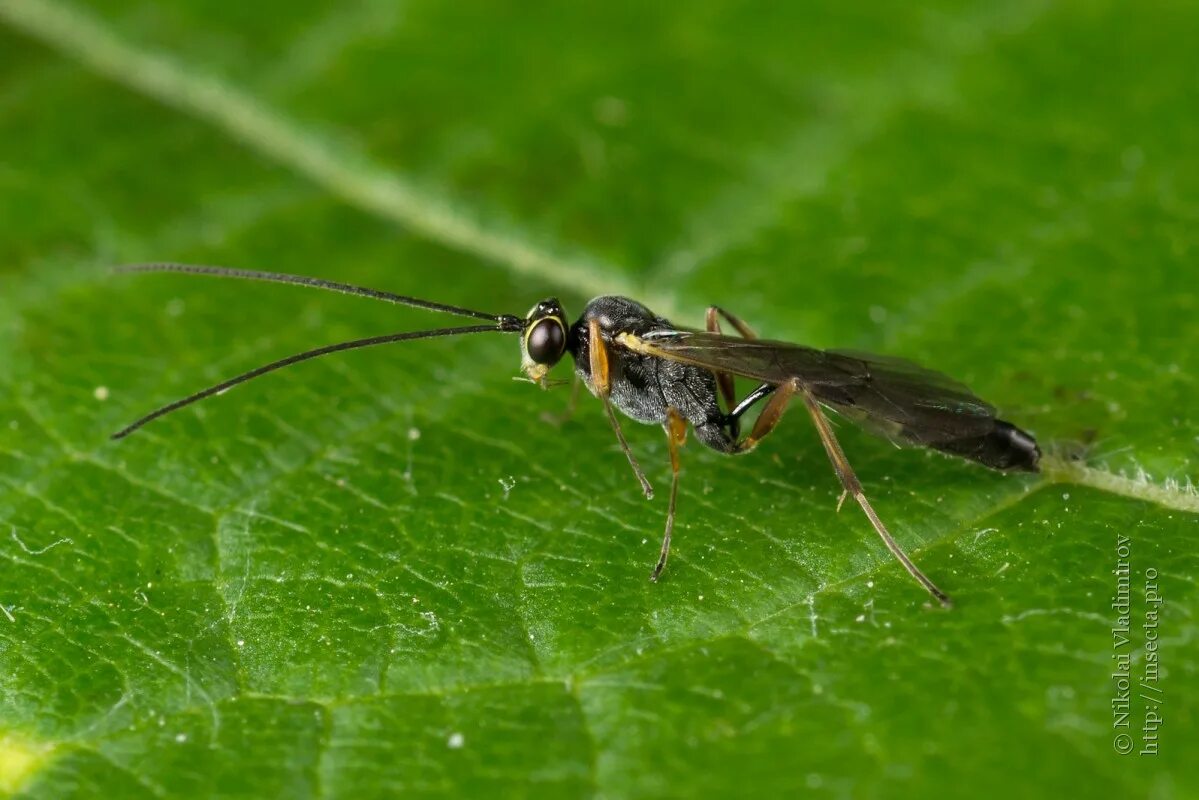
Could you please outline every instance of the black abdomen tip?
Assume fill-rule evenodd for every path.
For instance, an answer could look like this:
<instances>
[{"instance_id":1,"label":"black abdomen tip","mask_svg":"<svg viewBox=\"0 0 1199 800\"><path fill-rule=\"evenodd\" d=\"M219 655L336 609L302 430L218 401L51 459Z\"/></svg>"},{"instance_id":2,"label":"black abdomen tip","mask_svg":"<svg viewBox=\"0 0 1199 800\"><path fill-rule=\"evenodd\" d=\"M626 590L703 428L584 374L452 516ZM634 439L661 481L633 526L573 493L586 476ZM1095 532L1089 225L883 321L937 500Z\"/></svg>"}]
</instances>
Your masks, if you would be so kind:
<instances>
[{"instance_id":1,"label":"black abdomen tip","mask_svg":"<svg viewBox=\"0 0 1199 800\"><path fill-rule=\"evenodd\" d=\"M1004 451L1001 464L995 465L1000 469L1016 469L1033 472L1039 471L1039 463L1041 452L1035 440L1031 435L1019 428L1003 420L996 420L996 425L992 437L1002 439L1005 443Z\"/></svg>"},{"instance_id":2,"label":"black abdomen tip","mask_svg":"<svg viewBox=\"0 0 1199 800\"><path fill-rule=\"evenodd\" d=\"M997 470L1017 470L1033 472L1039 471L1040 450L1035 440L1030 434L1003 420L995 420L993 429L985 435L951 440L931 445L936 449L974 461Z\"/></svg>"}]
</instances>

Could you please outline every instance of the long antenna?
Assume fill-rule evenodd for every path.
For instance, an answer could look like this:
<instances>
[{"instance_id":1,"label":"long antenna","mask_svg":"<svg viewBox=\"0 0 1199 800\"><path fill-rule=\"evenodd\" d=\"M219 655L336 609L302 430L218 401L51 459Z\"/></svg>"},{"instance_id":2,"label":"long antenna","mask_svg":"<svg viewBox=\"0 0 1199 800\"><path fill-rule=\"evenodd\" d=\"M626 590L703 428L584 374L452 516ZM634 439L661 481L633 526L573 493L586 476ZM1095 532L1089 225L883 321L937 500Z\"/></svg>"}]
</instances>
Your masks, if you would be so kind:
<instances>
[{"instance_id":1,"label":"long antenna","mask_svg":"<svg viewBox=\"0 0 1199 800\"><path fill-rule=\"evenodd\" d=\"M340 293L365 297L391 303L462 316L497 321L503 319L505 315L496 315L373 289L335 282L313 277L271 272L169 262L156 262L116 266L115 271L119 273L163 272L193 274L307 286Z\"/></svg>"},{"instance_id":2,"label":"long antenna","mask_svg":"<svg viewBox=\"0 0 1199 800\"><path fill-rule=\"evenodd\" d=\"M391 334L359 339L328 345L296 354L264 365L168 404L149 413L112 435L113 440L122 439L152 421L201 400L221 393L233 387L273 371L304 361L337 352L409 340L486 332L511 332L520 330L519 319L516 329L506 322L506 317L497 317L497 324L455 327Z\"/></svg>"}]
</instances>

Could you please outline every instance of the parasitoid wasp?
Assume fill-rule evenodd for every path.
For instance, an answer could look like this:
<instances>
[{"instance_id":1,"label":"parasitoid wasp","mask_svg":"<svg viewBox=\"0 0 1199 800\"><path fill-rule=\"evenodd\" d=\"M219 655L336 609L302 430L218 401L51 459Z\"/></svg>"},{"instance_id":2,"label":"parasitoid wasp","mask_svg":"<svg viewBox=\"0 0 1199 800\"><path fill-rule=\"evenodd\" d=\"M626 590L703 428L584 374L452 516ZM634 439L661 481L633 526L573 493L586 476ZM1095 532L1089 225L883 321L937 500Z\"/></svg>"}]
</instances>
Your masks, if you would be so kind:
<instances>
[{"instance_id":1,"label":"parasitoid wasp","mask_svg":"<svg viewBox=\"0 0 1199 800\"><path fill-rule=\"evenodd\" d=\"M581 317L571 324L557 298L542 299L524 316L498 315L317 278L270 272L170 263L149 263L118 268L122 272L174 272L300 285L485 321L481 324L396 333L330 344L268 363L154 410L112 435L120 440L155 419L270 372L331 353L410 340L488 332L519 334L523 369L529 380L546 388L549 372L568 352L574 360L576 393L580 381L600 400L618 442L647 499L653 496L652 488L625 438L614 409L639 422L664 426L673 473L661 551L649 579L657 581L667 563L675 517L680 468L679 452L690 426L701 443L723 454L747 453L775 428L791 401L801 401L811 417L843 490L836 508L851 494L891 553L924 588L947 607L950 600L906 555L875 512L836 438L824 409L829 409L898 444L928 447L999 470L1038 471L1040 452L1032 435L997 417L995 410L959 382L905 360L848 351L815 349L791 343L761 339L740 318L717 306L707 308L705 331L681 328L630 298L603 295L588 302ZM752 379L759 385L738 402L734 392L734 376ZM765 401L747 436L741 436L741 417ZM738 333L735 337L722 333L722 319Z\"/></svg>"}]
</instances>

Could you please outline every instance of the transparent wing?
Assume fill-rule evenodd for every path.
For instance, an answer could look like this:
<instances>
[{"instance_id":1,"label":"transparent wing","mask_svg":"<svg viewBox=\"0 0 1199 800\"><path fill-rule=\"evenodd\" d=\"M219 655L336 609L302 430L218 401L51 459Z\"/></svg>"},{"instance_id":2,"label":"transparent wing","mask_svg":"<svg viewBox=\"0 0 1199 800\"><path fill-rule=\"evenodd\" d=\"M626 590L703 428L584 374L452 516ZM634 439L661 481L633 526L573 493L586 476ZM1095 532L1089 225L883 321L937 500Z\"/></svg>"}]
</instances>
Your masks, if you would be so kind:
<instances>
[{"instance_id":1,"label":"transparent wing","mask_svg":"<svg viewBox=\"0 0 1199 800\"><path fill-rule=\"evenodd\" d=\"M870 430L900 443L931 446L989 434L996 425L995 409L971 393L966 386L942 374L902 359L841 350L825 351L785 342L745 339L713 333L688 331L655 331L638 337L644 353L778 385L794 378L802 382L820 402Z\"/></svg>"}]
</instances>

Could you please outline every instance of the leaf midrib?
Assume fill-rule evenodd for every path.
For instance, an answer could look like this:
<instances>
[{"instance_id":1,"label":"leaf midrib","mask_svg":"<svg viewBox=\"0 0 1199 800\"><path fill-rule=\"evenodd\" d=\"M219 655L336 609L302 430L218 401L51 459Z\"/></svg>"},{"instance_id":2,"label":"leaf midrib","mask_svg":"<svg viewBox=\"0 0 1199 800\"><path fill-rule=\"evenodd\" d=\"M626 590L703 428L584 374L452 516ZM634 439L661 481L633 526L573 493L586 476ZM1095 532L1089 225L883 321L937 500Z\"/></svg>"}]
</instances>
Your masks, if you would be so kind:
<instances>
[{"instance_id":1,"label":"leaf midrib","mask_svg":"<svg viewBox=\"0 0 1199 800\"><path fill-rule=\"evenodd\" d=\"M596 262L571 260L549 253L523 238L484 226L442 198L425 193L381 165L343 153L322 141L320 136L274 111L246 93L196 69L127 43L119 34L76 9L45 0L0 0L0 14L9 24L79 62L90 71L214 127L265 157L299 172L351 205L405 226L447 246L501 264L517 274L527 274L593 294L611 293L640 294L611 268ZM670 299L657 296L652 302L670 315L676 312Z\"/></svg>"}]
</instances>

